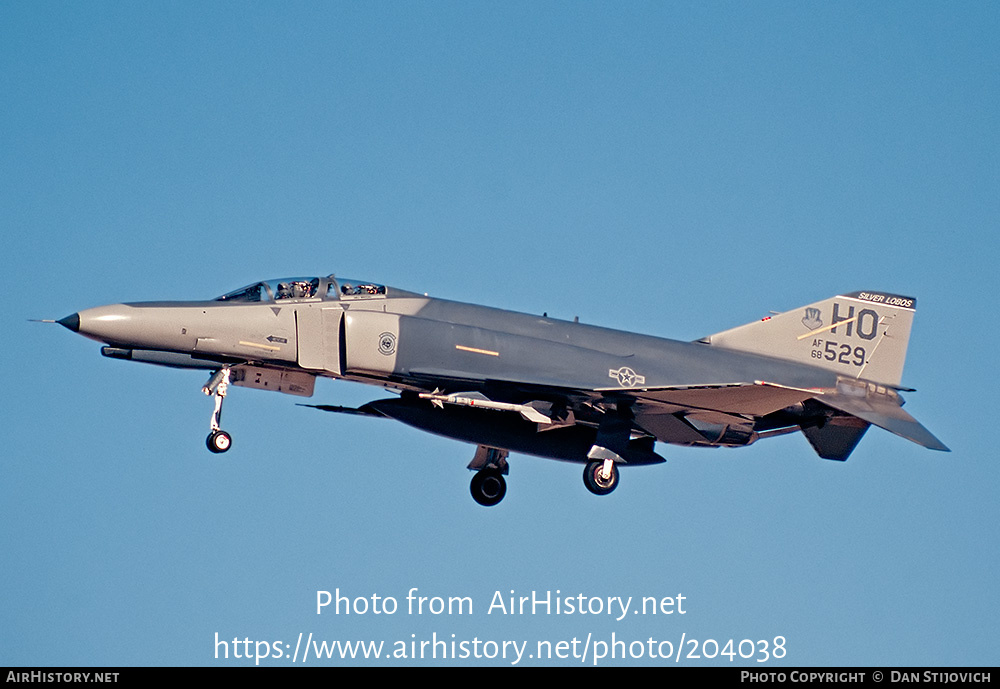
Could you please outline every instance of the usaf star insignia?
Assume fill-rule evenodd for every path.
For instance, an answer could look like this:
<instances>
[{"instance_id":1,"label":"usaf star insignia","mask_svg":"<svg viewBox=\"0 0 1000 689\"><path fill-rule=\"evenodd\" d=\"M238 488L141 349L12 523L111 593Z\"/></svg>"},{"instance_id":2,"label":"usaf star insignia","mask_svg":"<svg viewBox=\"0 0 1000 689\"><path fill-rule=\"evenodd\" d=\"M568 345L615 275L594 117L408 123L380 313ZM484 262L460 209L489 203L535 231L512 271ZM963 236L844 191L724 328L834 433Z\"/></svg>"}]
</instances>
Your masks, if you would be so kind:
<instances>
[{"instance_id":1,"label":"usaf star insignia","mask_svg":"<svg viewBox=\"0 0 1000 689\"><path fill-rule=\"evenodd\" d=\"M626 365L616 370L609 370L609 377L618 379L618 384L622 387L632 387L645 384L645 376L640 375Z\"/></svg>"}]
</instances>

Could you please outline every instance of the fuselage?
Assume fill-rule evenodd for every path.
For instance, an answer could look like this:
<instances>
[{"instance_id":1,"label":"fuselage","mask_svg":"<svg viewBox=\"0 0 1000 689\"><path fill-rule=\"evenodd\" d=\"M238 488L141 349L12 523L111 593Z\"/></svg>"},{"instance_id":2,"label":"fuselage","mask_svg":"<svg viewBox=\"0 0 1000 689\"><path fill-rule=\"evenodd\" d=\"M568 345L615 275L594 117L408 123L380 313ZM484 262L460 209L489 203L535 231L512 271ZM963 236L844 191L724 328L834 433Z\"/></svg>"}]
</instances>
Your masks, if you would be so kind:
<instances>
[{"instance_id":1,"label":"fuselage","mask_svg":"<svg viewBox=\"0 0 1000 689\"><path fill-rule=\"evenodd\" d=\"M456 386L479 386L489 381L608 392L669 387L765 382L810 389L834 388L837 377L819 369L767 357L717 349L705 344L672 340L500 309L434 298L384 287L380 293L342 296L333 288L323 296L246 301L148 302L115 304L79 311L75 331L116 348L182 354L206 361L239 362L299 370L314 375L400 385L401 389L426 387L429 381L452 380Z\"/></svg>"}]
</instances>

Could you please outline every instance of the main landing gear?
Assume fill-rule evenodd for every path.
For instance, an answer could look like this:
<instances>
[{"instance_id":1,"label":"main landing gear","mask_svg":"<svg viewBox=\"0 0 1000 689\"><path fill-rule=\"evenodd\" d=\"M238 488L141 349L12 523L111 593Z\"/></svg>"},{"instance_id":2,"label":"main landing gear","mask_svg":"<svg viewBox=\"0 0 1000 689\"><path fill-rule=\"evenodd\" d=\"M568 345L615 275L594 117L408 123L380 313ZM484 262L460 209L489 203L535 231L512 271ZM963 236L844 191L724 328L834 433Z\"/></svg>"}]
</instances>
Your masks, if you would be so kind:
<instances>
[{"instance_id":1,"label":"main landing gear","mask_svg":"<svg viewBox=\"0 0 1000 689\"><path fill-rule=\"evenodd\" d=\"M207 448L214 453L223 453L229 450L232 444L232 438L228 432L221 430L220 425L222 406L223 401L227 393L230 379L230 370L228 366L224 366L211 377L202 390L206 394L214 397L215 405L210 424L211 431L206 440Z\"/></svg>"},{"instance_id":2,"label":"main landing gear","mask_svg":"<svg viewBox=\"0 0 1000 689\"><path fill-rule=\"evenodd\" d=\"M602 461L592 461L585 466L583 477L584 483L588 490L597 495L605 495L610 493L618 486L619 480L618 468L610 458Z\"/></svg>"},{"instance_id":3,"label":"main landing gear","mask_svg":"<svg viewBox=\"0 0 1000 689\"><path fill-rule=\"evenodd\" d=\"M476 473L471 482L470 488L474 500L482 506L492 506L498 504L506 494L506 481L498 469L486 468Z\"/></svg>"},{"instance_id":4,"label":"main landing gear","mask_svg":"<svg viewBox=\"0 0 1000 689\"><path fill-rule=\"evenodd\" d=\"M482 506L493 506L497 504L504 498L506 491L506 483L503 475L508 471L507 457L510 453L506 450L484 446L479 446L472 462L468 465L469 469L477 470L471 481L470 488L473 499Z\"/></svg>"},{"instance_id":5,"label":"main landing gear","mask_svg":"<svg viewBox=\"0 0 1000 689\"><path fill-rule=\"evenodd\" d=\"M470 489L473 499L479 504L485 506L493 506L501 502L506 493L506 482L504 476L508 470L507 457L509 451L480 445L475 456L468 468L477 471L471 480ZM617 488L619 481L619 472L617 464L611 456L613 453L605 451L607 457L591 461L586 464L583 475L585 485L590 492L596 495L607 495Z\"/></svg>"}]
</instances>

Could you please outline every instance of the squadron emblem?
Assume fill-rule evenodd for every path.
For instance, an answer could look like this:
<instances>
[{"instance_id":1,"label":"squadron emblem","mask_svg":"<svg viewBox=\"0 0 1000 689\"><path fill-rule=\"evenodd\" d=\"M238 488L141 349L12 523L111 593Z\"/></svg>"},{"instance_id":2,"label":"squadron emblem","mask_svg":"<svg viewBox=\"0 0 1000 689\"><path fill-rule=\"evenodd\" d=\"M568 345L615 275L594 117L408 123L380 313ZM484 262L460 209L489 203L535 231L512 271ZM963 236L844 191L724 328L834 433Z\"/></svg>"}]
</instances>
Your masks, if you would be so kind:
<instances>
[{"instance_id":1,"label":"squadron emblem","mask_svg":"<svg viewBox=\"0 0 1000 689\"><path fill-rule=\"evenodd\" d=\"M806 309L805 310L805 315L801 321L808 330L814 330L822 326L821 314L818 308L811 307Z\"/></svg>"},{"instance_id":2,"label":"squadron emblem","mask_svg":"<svg viewBox=\"0 0 1000 689\"><path fill-rule=\"evenodd\" d=\"M609 370L609 377L613 378L617 378L619 385L623 387L632 387L645 384L645 376L640 375L626 365L616 370Z\"/></svg>"}]
</instances>

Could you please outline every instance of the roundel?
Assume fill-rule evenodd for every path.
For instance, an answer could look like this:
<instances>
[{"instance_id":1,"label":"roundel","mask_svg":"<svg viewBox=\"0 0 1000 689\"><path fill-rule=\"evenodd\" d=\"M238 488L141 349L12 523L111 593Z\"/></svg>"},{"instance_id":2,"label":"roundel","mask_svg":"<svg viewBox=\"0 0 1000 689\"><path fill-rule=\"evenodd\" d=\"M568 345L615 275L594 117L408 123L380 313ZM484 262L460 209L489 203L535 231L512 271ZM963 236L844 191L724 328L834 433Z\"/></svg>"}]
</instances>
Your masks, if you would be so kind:
<instances>
[{"instance_id":1,"label":"roundel","mask_svg":"<svg viewBox=\"0 0 1000 689\"><path fill-rule=\"evenodd\" d=\"M381 354L388 356L396 352L396 334L387 331L380 334L378 341L378 349Z\"/></svg>"}]
</instances>

